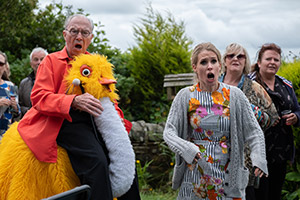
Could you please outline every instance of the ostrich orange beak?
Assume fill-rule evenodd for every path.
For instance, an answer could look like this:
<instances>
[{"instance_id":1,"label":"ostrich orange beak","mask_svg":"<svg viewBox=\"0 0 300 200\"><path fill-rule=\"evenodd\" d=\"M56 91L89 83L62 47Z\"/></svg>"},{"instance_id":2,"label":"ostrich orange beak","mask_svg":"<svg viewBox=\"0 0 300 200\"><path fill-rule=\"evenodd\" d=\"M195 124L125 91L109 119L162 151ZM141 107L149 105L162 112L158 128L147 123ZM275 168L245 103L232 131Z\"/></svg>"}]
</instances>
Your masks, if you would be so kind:
<instances>
[{"instance_id":1,"label":"ostrich orange beak","mask_svg":"<svg viewBox=\"0 0 300 200\"><path fill-rule=\"evenodd\" d=\"M101 78L99 81L99 83L105 86L106 86L107 89L111 92L110 88L109 87L110 84L116 84L117 82L117 81L113 79L110 79L102 77Z\"/></svg>"}]
</instances>

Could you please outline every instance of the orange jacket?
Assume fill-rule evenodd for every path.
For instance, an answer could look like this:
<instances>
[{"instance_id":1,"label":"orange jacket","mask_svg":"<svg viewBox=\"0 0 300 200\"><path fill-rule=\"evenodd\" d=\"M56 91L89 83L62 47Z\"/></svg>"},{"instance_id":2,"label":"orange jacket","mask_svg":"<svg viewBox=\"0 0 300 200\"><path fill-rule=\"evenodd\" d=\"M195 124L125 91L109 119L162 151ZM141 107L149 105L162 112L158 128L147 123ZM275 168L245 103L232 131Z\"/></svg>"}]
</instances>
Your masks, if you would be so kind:
<instances>
[{"instance_id":1,"label":"orange jacket","mask_svg":"<svg viewBox=\"0 0 300 200\"><path fill-rule=\"evenodd\" d=\"M45 162L49 162L53 163L56 162L57 156L57 146L56 139L60 129L64 120L72 121L69 112L73 99L76 95L65 95L66 88L63 79L71 65L67 64L71 60L68 55L65 47L63 50L48 55L44 58L39 67L37 72L36 79L31 95L31 99L33 107L28 111L19 123L18 130L25 143L26 143L38 160ZM117 106L119 115L123 114L121 110Z\"/></svg>"}]
</instances>

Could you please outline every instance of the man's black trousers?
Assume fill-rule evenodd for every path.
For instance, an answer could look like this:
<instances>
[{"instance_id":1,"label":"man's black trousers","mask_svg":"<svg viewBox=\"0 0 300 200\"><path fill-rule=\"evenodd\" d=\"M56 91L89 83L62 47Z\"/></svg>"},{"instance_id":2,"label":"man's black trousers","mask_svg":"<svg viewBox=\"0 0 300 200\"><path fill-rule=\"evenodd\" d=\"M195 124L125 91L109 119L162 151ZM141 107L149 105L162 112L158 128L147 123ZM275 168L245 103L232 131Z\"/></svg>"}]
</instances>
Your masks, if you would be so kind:
<instances>
[{"instance_id":1,"label":"man's black trousers","mask_svg":"<svg viewBox=\"0 0 300 200\"><path fill-rule=\"evenodd\" d=\"M113 200L109 175L109 171L108 167L109 163L108 152L104 142L96 127L90 114L76 110L71 109L70 114L72 118L72 122L65 120L64 121L57 138L57 144L66 149L73 168L80 180L81 184L88 184L91 188L91 200ZM138 186L137 173L135 179L129 191L118 199L125 200L139 200L140 198Z\"/></svg>"}]
</instances>

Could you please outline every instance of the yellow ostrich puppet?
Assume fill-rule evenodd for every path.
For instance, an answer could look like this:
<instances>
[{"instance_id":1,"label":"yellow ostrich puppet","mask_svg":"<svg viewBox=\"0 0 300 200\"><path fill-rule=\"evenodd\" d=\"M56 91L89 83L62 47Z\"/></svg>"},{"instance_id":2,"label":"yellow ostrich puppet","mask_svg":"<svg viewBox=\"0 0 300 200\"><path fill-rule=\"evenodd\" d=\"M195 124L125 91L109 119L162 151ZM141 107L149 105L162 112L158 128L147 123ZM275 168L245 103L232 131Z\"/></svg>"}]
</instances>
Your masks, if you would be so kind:
<instances>
[{"instance_id":1,"label":"yellow ostrich puppet","mask_svg":"<svg viewBox=\"0 0 300 200\"><path fill-rule=\"evenodd\" d=\"M113 197L119 197L127 192L130 188L134 179L135 169L135 155L129 138L124 126L113 105L113 101L118 99L114 83L116 82L113 76L112 65L107 61L106 57L96 54L83 54L75 58L70 64L72 65L67 76L65 78L65 82L67 87L66 94L81 94L84 92L88 92L101 101L104 111L100 116L94 119L97 129L101 134L109 152L110 163L109 168ZM18 123L14 123L3 136L0 146L0 200L29 200L37 200L52 196L71 189L80 185L79 179L73 170L66 151L62 147L58 146L56 163L47 163L37 160L34 155L19 135L17 128Z\"/></svg>"}]
</instances>

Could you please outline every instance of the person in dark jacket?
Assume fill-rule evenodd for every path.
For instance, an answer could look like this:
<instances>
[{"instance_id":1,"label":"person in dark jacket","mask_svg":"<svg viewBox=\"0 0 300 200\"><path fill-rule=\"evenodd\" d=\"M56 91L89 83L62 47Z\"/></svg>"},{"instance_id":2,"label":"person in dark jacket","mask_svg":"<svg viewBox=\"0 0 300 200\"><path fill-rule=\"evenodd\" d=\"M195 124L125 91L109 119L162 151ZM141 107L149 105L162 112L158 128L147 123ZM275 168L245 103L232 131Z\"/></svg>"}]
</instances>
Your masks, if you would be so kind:
<instances>
[{"instance_id":1,"label":"person in dark jacket","mask_svg":"<svg viewBox=\"0 0 300 200\"><path fill-rule=\"evenodd\" d=\"M252 66L252 73L248 76L252 79L255 80L263 86L268 93L272 100L281 119L278 124L269 128L265 133L266 151L267 159L268 163L269 177L262 177L259 188L256 192L256 200L281 200L281 192L285 178L287 165L288 162L293 162L295 153L293 133L292 126L300 126L300 108L291 82L284 78L276 74L280 67L281 63L281 48L272 42L271 44L263 44L258 53L257 63Z\"/></svg>"},{"instance_id":2,"label":"person in dark jacket","mask_svg":"<svg viewBox=\"0 0 300 200\"><path fill-rule=\"evenodd\" d=\"M32 107L31 101L30 99L31 91L33 87L35 80L36 73L39 65L46 55L48 54L46 50L40 47L37 47L33 49L30 55L30 64L33 70L27 77L22 80L19 86L19 104L21 108L21 117L23 117L28 110Z\"/></svg>"}]
</instances>

